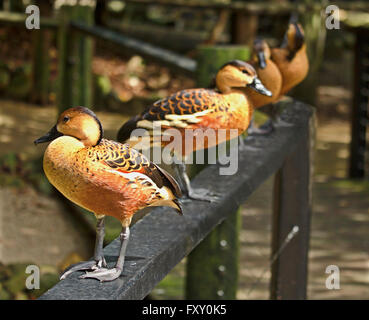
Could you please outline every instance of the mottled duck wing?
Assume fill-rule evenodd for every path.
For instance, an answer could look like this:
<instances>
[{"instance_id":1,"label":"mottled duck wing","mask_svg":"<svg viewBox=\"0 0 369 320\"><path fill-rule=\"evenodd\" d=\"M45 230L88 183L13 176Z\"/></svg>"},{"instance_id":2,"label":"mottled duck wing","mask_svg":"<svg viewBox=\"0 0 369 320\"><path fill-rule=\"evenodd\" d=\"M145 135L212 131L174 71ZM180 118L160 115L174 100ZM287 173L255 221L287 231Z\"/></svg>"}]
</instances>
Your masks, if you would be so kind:
<instances>
[{"instance_id":1,"label":"mottled duck wing","mask_svg":"<svg viewBox=\"0 0 369 320\"><path fill-rule=\"evenodd\" d=\"M162 99L147 107L145 111L141 115L141 119L150 120L152 121L157 120L162 120L166 119L168 115L188 115L193 114L207 110L215 106L214 101L217 97L219 95L216 91L208 89L189 89L180 91L172 95Z\"/></svg>"},{"instance_id":2,"label":"mottled duck wing","mask_svg":"<svg viewBox=\"0 0 369 320\"><path fill-rule=\"evenodd\" d=\"M137 172L145 175L151 179L155 183L158 188L162 188L164 186L168 187L176 197L182 197L179 185L171 175L163 169L159 167L148 159L142 154L136 150L130 147L126 144L123 144L110 140L103 139L98 146L94 147L94 151L93 156L99 161L110 168L124 173Z\"/></svg>"},{"instance_id":3,"label":"mottled duck wing","mask_svg":"<svg viewBox=\"0 0 369 320\"><path fill-rule=\"evenodd\" d=\"M221 96L218 92L210 89L189 89L180 91L172 95L157 101L153 104L148 106L139 116L135 116L124 124L118 132L118 140L123 142L129 140L130 137L133 130L139 127L152 130L154 121L159 121L163 127L180 128L185 128L189 125L201 122L201 117L210 112L212 112L218 108L223 108Z\"/></svg>"}]
</instances>

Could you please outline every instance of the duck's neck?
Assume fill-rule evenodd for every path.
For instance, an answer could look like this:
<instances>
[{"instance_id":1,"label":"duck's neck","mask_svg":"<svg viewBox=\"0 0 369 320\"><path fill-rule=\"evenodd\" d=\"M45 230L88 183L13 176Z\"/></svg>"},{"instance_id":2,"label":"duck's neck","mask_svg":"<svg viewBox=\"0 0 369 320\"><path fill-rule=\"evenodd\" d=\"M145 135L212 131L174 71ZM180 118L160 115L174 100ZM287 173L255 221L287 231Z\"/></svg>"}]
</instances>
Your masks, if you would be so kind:
<instances>
[{"instance_id":1,"label":"duck's neck","mask_svg":"<svg viewBox=\"0 0 369 320\"><path fill-rule=\"evenodd\" d=\"M228 97L237 98L239 96L241 96L247 99L248 99L246 91L246 87L244 88L231 88L229 91L225 92L221 91L223 95Z\"/></svg>"},{"instance_id":2,"label":"duck's neck","mask_svg":"<svg viewBox=\"0 0 369 320\"><path fill-rule=\"evenodd\" d=\"M217 87L220 93L224 95L234 94L234 93L238 94L243 93L242 88L237 88L231 87L221 84L217 84Z\"/></svg>"},{"instance_id":3,"label":"duck's neck","mask_svg":"<svg viewBox=\"0 0 369 320\"><path fill-rule=\"evenodd\" d=\"M223 95L224 98L230 107L229 111L232 112L239 112L236 110L252 109L252 104L247 94L246 88L231 88L233 89L229 92Z\"/></svg>"},{"instance_id":4,"label":"duck's neck","mask_svg":"<svg viewBox=\"0 0 369 320\"><path fill-rule=\"evenodd\" d=\"M307 53L306 52L306 44L303 44L300 48L296 50L296 49L291 50L287 51L289 52L287 57L290 61L296 57L298 55Z\"/></svg>"}]
</instances>

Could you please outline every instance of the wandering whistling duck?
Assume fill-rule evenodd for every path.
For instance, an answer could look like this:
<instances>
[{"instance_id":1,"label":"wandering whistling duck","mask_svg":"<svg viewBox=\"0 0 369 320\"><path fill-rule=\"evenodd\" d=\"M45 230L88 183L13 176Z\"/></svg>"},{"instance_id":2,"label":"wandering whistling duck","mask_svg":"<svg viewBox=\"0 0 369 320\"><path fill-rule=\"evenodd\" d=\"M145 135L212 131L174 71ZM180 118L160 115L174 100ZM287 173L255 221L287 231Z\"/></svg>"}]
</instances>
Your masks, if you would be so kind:
<instances>
[{"instance_id":1,"label":"wandering whistling duck","mask_svg":"<svg viewBox=\"0 0 369 320\"><path fill-rule=\"evenodd\" d=\"M137 151L124 144L104 139L102 125L94 113L88 109L81 106L64 111L59 117L56 125L45 135L35 140L35 144L46 142L51 142L45 151L43 164L45 173L48 179L65 197L82 207L94 213L97 219L97 235L93 260L79 263L65 272L60 278L63 279L72 272L80 270L91 270L80 278L93 278L103 281L110 281L119 277L123 268L125 253L130 233L129 227L133 216L138 210L150 206L169 206L175 209L178 213L183 214L177 198L181 196L181 191L176 181L165 171L150 161ZM103 254L104 216L112 216L118 219L122 225L122 231L120 235L121 245L119 256L115 268L107 269Z\"/></svg>"},{"instance_id":2,"label":"wandering whistling duck","mask_svg":"<svg viewBox=\"0 0 369 320\"><path fill-rule=\"evenodd\" d=\"M137 141L134 136L134 129L139 128L148 129L153 140L153 125L160 125L163 130L176 128L182 137L181 143L173 146L175 156L184 159L194 151L209 148L227 140L237 137L247 129L253 112L253 107L244 91L245 87L249 87L262 94L270 96L271 92L265 88L256 75L255 69L248 63L237 60L233 60L223 65L219 70L215 79L217 89L188 89L173 94L150 105L139 115L126 122L118 132L118 141L126 142L133 146ZM199 200L211 201L217 198L210 195L207 189L192 189L186 171L183 161L176 161L175 168L184 194L187 198ZM216 138L210 138L201 140L185 137L188 129L204 132L209 129L214 129ZM221 139L217 134L219 129L226 129L227 134ZM160 144L165 147L169 142L161 139ZM229 129L235 129L236 134Z\"/></svg>"},{"instance_id":3,"label":"wandering whistling duck","mask_svg":"<svg viewBox=\"0 0 369 320\"><path fill-rule=\"evenodd\" d=\"M283 43L280 48L273 48L271 51L271 59L278 67L282 75L282 86L280 96L284 95L294 87L304 80L308 73L309 67L309 63L306 50L306 46L304 38L304 32L302 26L295 22L289 24Z\"/></svg>"},{"instance_id":4,"label":"wandering whistling duck","mask_svg":"<svg viewBox=\"0 0 369 320\"><path fill-rule=\"evenodd\" d=\"M255 109L274 102L279 99L280 92L282 87L282 76L280 71L276 64L271 59L271 51L265 40L258 38L254 40L252 59L250 62L254 67L260 80L272 94L272 96L263 95L248 88L245 89L248 97L252 103ZM269 133L273 127L270 126L262 126L265 128L255 129L253 123L253 119L248 130L249 135L258 133L261 134Z\"/></svg>"},{"instance_id":5,"label":"wandering whistling duck","mask_svg":"<svg viewBox=\"0 0 369 320\"><path fill-rule=\"evenodd\" d=\"M253 105L255 109L268 104L276 101L279 97L282 86L282 76L280 71L276 64L271 60L271 51L268 45L265 40L259 38L254 41L252 59L250 63L255 69L258 77L263 84L272 94L272 96L267 96L259 93L249 88L246 88L247 95Z\"/></svg>"},{"instance_id":6,"label":"wandering whistling duck","mask_svg":"<svg viewBox=\"0 0 369 320\"><path fill-rule=\"evenodd\" d=\"M256 68L258 76L265 86L273 93L272 97L267 97L259 95L253 92L248 92L250 99L256 108L275 102L281 98L293 88L305 79L308 73L309 65L304 38L304 32L302 26L296 22L298 17L294 13L291 17L289 25L282 44L279 48L274 48L270 50L265 42L256 42L254 45L254 62L257 58L258 65L253 64ZM273 129L271 120L263 125L261 129L255 129L251 123L249 133L259 133L263 134L268 133ZM280 73L275 70L276 66ZM264 64L265 68L261 68ZM277 94L279 86L279 93Z\"/></svg>"}]
</instances>

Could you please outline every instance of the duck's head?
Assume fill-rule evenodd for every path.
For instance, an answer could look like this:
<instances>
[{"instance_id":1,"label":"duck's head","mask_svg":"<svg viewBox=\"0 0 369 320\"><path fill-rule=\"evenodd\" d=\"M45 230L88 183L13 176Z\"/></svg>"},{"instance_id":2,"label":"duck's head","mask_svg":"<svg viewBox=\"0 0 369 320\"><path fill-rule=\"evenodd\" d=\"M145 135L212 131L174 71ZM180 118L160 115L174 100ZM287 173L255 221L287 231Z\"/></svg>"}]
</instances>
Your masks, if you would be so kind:
<instances>
[{"instance_id":1,"label":"duck's head","mask_svg":"<svg viewBox=\"0 0 369 320\"><path fill-rule=\"evenodd\" d=\"M35 144L49 142L61 136L71 136L81 141L86 146L94 146L100 143L103 135L103 131L102 126L96 115L89 109L84 107L74 107L76 108L71 108L63 112L59 117L56 124L48 133L34 141Z\"/></svg>"},{"instance_id":2,"label":"duck's head","mask_svg":"<svg viewBox=\"0 0 369 320\"><path fill-rule=\"evenodd\" d=\"M264 69L266 66L266 61L270 59L271 55L271 52L269 47L265 40L258 38L254 40L253 47L253 55L252 59L259 68Z\"/></svg>"},{"instance_id":3,"label":"duck's head","mask_svg":"<svg viewBox=\"0 0 369 320\"><path fill-rule=\"evenodd\" d=\"M262 94L267 96L271 96L273 94L268 90L264 86L258 78L255 69L249 64L243 61L237 60L233 60L223 65L219 70L216 76L216 85L219 90L223 93L227 93L231 91L235 88L249 87Z\"/></svg>"},{"instance_id":4,"label":"duck's head","mask_svg":"<svg viewBox=\"0 0 369 320\"><path fill-rule=\"evenodd\" d=\"M289 24L284 40L281 47L287 48L290 52L296 53L297 51L301 49L305 42L304 31L301 25L296 22L293 22Z\"/></svg>"}]
</instances>

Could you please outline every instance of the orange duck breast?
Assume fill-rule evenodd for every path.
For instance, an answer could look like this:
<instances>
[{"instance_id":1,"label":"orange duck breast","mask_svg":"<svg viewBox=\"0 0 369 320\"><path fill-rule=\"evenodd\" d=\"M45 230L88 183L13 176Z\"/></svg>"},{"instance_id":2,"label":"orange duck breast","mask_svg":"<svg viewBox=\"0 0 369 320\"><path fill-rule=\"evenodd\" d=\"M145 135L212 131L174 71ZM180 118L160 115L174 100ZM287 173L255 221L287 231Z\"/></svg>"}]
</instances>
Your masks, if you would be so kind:
<instances>
[{"instance_id":1,"label":"orange duck breast","mask_svg":"<svg viewBox=\"0 0 369 320\"><path fill-rule=\"evenodd\" d=\"M180 132L182 139L180 145L174 145L175 153L180 155L185 156L194 151L214 146L224 141L236 137L246 130L250 121L253 110L252 106L243 89L248 86L265 94L270 94L258 79L254 68L250 65L244 62L236 60L227 63L217 72L216 81L217 89L189 89L178 92L151 105L146 110L123 125L118 134L118 141L126 141L130 144L134 144L131 135L134 129L139 128L149 129L151 135L155 123L160 124L163 130L170 128L175 128ZM187 129L198 129L204 132L208 129L213 129L216 134L219 129L227 129L227 134L222 137L215 134L215 139L206 139L203 141L192 139L185 141L185 133ZM170 142L161 141L163 146ZM229 129L235 129L233 134ZM193 147L184 147L191 145Z\"/></svg>"},{"instance_id":2,"label":"orange duck breast","mask_svg":"<svg viewBox=\"0 0 369 320\"><path fill-rule=\"evenodd\" d=\"M273 48L271 51L271 56L272 60L278 67L282 75L282 88L280 94L281 96L285 94L305 79L308 73L309 68L309 64L304 37L304 32L302 26L296 23L290 23L285 36L285 39L280 48Z\"/></svg>"}]
</instances>

